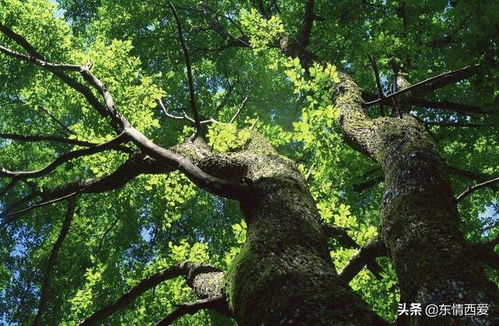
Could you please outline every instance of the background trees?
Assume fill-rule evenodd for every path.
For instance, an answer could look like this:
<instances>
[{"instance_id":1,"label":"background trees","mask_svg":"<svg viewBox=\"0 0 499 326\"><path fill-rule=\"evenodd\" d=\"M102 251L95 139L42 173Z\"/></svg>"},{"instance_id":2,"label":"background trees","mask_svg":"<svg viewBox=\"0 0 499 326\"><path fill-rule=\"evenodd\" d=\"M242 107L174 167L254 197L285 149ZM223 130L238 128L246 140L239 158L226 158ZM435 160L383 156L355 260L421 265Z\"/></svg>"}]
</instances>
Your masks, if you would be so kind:
<instances>
[{"instance_id":1,"label":"background trees","mask_svg":"<svg viewBox=\"0 0 499 326\"><path fill-rule=\"evenodd\" d=\"M351 76L360 87L366 102L439 74L480 63L480 70L474 76L420 96L416 88L408 95L367 108L370 117L397 116L402 111L417 116L443 156L456 197L471 185L480 184L497 177L497 132L494 127L497 90L495 84L498 7L493 1L309 1L304 4L297 1L187 1L174 2L190 57L197 110L205 123L201 127L215 153L235 150L247 136L235 128L249 128L263 133L280 152L299 164L325 223L346 229L358 246L377 238L383 174L378 164L350 148L340 132L340 109L330 99L338 97L339 69ZM88 150L117 136L91 103L54 74L14 57L1 54L1 166L11 171L41 169L65 153L84 150L81 156L38 178L9 178L7 173L2 174L2 216L5 222L2 232L1 292L4 321L30 322L44 300L43 324L82 320L155 272L185 260L205 261L225 271L245 240L245 226L236 203L201 191L177 171L164 176L165 170L131 154L136 148L116 140L93 155ZM50 1L1 1L1 44L9 49L34 55L9 35L7 28L22 36L49 62L84 65L92 61L91 73L107 84L121 113L139 130L166 149L192 134L194 117L186 74L186 63L174 17L168 3L125 1L60 1L61 11ZM146 324L159 320L178 303L194 299L182 280L169 280L133 300L133 304L109 317L109 324L127 323ZM498 184L491 183L459 201L459 226L471 243L486 243L497 235L497 202L492 191ZM379 258L379 278L364 269L349 283L383 318L394 319L399 287L389 258ZM75 212L63 202L34 209L22 216L9 214L59 197L83 186L88 193L78 197ZM347 247L344 234L331 241L332 256L338 270L345 266L357 249ZM178 321L187 325L231 323L214 314L204 313ZM497 282L497 274L487 269L489 277ZM69 73L75 80L85 83L76 73Z\"/></svg>"}]
</instances>

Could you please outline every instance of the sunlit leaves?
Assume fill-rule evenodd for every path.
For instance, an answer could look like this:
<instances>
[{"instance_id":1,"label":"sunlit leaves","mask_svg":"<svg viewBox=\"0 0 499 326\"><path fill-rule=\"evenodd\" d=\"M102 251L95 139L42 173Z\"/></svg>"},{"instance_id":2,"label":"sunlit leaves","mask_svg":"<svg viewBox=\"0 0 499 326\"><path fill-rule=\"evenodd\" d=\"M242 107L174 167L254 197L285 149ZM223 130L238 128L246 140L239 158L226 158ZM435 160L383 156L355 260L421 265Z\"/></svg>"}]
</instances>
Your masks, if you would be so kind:
<instances>
[{"instance_id":1,"label":"sunlit leaves","mask_svg":"<svg viewBox=\"0 0 499 326\"><path fill-rule=\"evenodd\" d=\"M276 41L279 35L284 34L284 27L281 20L278 16L273 16L268 19L264 18L256 9L253 8L249 11L242 9L240 13L240 20L241 24L246 30L250 38L250 42L253 50L257 53L263 50L268 44Z\"/></svg>"}]
</instances>

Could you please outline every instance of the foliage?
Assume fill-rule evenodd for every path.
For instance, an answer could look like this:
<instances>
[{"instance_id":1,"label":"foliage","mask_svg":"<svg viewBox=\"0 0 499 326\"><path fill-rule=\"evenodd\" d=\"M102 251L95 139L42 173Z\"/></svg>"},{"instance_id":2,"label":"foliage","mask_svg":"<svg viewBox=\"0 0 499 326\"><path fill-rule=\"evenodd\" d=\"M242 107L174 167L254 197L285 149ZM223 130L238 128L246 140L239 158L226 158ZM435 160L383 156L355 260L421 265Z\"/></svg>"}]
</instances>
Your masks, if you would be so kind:
<instances>
[{"instance_id":1,"label":"foliage","mask_svg":"<svg viewBox=\"0 0 499 326\"><path fill-rule=\"evenodd\" d=\"M404 70L413 82L478 61L486 65L482 78L472 79L430 95L429 100L451 100L490 109L497 101L496 35L499 10L497 1L458 1L402 1L316 1L316 18L309 48L320 57L307 72L301 60L287 57L277 48L286 36L300 32L304 7L301 1L275 1L262 12L248 2L213 0L202 2L220 14L210 13L229 34L246 36L252 51L242 46L225 46L228 40L212 29L196 0L175 1L185 32L185 38L191 53L197 104L203 117L219 121L208 126L207 137L213 150L220 152L234 151L245 144L253 127L267 137L280 153L296 161L307 180L324 222L345 228L360 245L377 237L382 182L359 193L354 186L380 175L378 166L348 146L339 131L339 111L332 104L339 69L351 73L366 92L376 94L375 79L367 55L375 56L385 94L394 85L394 66ZM189 259L226 269L245 240L245 225L236 203L206 194L179 173L139 176L121 189L98 195L81 195L69 234L60 251L51 284L48 313L42 318L45 325L72 325L119 296L147 276L173 264ZM93 63L93 70L112 92L119 108L137 128L159 144L169 146L189 136L193 129L186 120L167 119L157 102L161 98L169 112L176 115L190 114L183 60L172 15L167 6L153 1L13 0L0 0L0 21L21 34L51 61L80 64ZM47 134L99 143L110 140L114 134L106 122L76 93L51 74L28 64L0 54L0 133ZM0 323L27 325L35 313L47 259L61 227L66 205L60 203L38 209L0 230ZM466 116L450 111L413 107L411 112L424 121L484 124L477 129L430 125L426 126L447 162L454 167L488 175L498 175L497 152L499 138L493 126L495 115ZM125 161L124 152L110 151L71 161L35 183L22 182L0 199L2 211L34 189L40 192L77 180L105 176ZM178 303L195 299L182 280L171 280L142 295L132 305L110 317L106 324L147 325L159 320ZM491 190L483 189L464 200L459 206L463 233L471 242L480 242L497 236L498 202ZM0 165L10 170L34 170L45 166L62 154L82 147L67 144L0 140ZM395 274L389 260L377 259L383 268L381 281L364 269L350 284L383 317L394 320L398 292ZM229 325L233 322L207 311L180 319L175 325ZM337 269L341 269L355 252L332 240L331 253ZM474 181L453 174L451 183L457 195ZM0 44L22 52L12 41L0 33ZM248 101L233 122L229 123L247 96ZM372 117L380 114L375 106L368 111ZM1 190L10 180L0 179ZM497 283L497 273L489 272ZM82 81L76 72L71 76Z\"/></svg>"}]
</instances>

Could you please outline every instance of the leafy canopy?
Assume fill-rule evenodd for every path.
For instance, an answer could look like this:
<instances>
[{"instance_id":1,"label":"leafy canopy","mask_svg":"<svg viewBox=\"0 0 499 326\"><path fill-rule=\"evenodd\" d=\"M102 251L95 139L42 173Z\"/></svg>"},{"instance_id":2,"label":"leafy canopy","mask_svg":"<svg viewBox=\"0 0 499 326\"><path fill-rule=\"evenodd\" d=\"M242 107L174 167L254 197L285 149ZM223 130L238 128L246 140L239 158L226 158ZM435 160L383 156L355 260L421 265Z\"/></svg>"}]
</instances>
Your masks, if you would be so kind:
<instances>
[{"instance_id":1,"label":"leafy canopy","mask_svg":"<svg viewBox=\"0 0 499 326\"><path fill-rule=\"evenodd\" d=\"M377 93L369 56L376 59L385 93L389 92L395 79L393 68L405 71L411 83L479 61L488 65L483 77L439 90L431 99L464 103L490 109L499 95L492 76L497 75L495 31L499 13L497 1L403 1L316 1L316 17L309 46L318 57L307 72L300 60L285 56L277 45L300 32L304 7L302 1L266 1L263 12L253 1L212 0L204 2L184 0L176 2L192 61L196 99L203 118L219 121L208 125L207 137L213 150L222 152L236 150L250 135L241 128L253 128L264 134L281 153L296 161L307 179L323 221L346 229L360 245L376 237L382 191L381 172L373 162L351 149L341 136L338 125L339 111L332 104L338 69L349 72L367 93ZM80 196L71 229L61 249L53 273L47 311L43 320L46 325L73 325L153 273L183 260L204 261L226 270L245 238L245 225L236 203L201 192L178 172L165 175L141 175L120 189L101 194ZM160 145L169 146L184 140L193 130L188 121L167 118L158 103L159 98L172 115L190 114L184 61L180 49L173 17L166 3L151 1L83 0L0 0L0 21L25 37L49 61L80 64L93 63L93 72L106 83L122 113L141 131ZM23 61L0 55L0 132L27 135L54 135L96 143L109 141L115 135L106 122L85 100L51 74ZM46 261L58 236L66 206L62 203L39 208L0 230L0 321L10 323L26 324L36 313ZM497 133L493 127L464 128L431 124L427 127L449 165L484 175L497 175ZM128 155L119 151L109 151L71 161L35 182L20 182L2 197L0 204L2 211L32 191L42 192L74 181L105 176L122 164ZM176 304L194 299L182 280L171 280L140 296L131 306L109 317L108 324L146 325L161 319ZM59 155L82 147L60 143L0 140L0 165L12 170L33 170L46 166ZM463 231L469 240L477 242L497 235L497 202L489 189L471 195L459 205ZM350 284L383 317L393 320L399 289L390 261L379 258L383 278L379 280L364 270ZM472 116L438 109L414 107L412 113L424 121L464 124L493 124L493 115ZM233 322L206 311L177 320L177 325L228 325ZM354 252L332 240L330 252L338 269L345 265ZM474 181L454 175L451 181L457 195ZM20 52L24 50L0 33L0 44ZM245 40L246 46L230 46L231 39L219 30ZM358 191L358 184L375 179L374 186ZM10 180L1 179L0 186L5 187ZM369 114L378 115L376 107Z\"/></svg>"}]
</instances>

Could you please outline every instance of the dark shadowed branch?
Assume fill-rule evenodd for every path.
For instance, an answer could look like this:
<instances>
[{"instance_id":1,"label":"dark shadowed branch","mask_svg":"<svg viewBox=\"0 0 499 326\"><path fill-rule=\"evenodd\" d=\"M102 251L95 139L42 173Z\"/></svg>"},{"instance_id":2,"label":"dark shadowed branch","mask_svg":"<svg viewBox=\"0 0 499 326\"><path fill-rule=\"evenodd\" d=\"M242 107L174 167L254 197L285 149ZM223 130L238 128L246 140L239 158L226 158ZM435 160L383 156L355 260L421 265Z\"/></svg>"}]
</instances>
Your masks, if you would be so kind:
<instances>
[{"instance_id":1,"label":"dark shadowed branch","mask_svg":"<svg viewBox=\"0 0 499 326\"><path fill-rule=\"evenodd\" d=\"M91 147L99 144L94 143L75 139L71 139L50 135L23 135L8 133L0 133L0 138L14 140L24 142L50 142L61 143L80 146L87 147Z\"/></svg>"},{"instance_id":2,"label":"dark shadowed branch","mask_svg":"<svg viewBox=\"0 0 499 326\"><path fill-rule=\"evenodd\" d=\"M422 107L427 108L437 109L456 112L461 114L468 115L487 114L487 111L480 107L467 104L464 104L447 101L433 101L414 97L410 97L408 100L411 104Z\"/></svg>"},{"instance_id":3,"label":"dark shadowed branch","mask_svg":"<svg viewBox=\"0 0 499 326\"><path fill-rule=\"evenodd\" d=\"M47 304L48 297L50 290L50 284L59 252L66 237L68 233L74 216L76 205L76 198L74 197L68 200L68 205L66 215L57 239L50 253L46 263L45 272L42 283L40 291L40 297L39 301L38 308L35 318L32 325L40 325L42 315L45 311Z\"/></svg>"},{"instance_id":4,"label":"dark shadowed branch","mask_svg":"<svg viewBox=\"0 0 499 326\"><path fill-rule=\"evenodd\" d=\"M369 60L374 73L377 89L378 95L378 99L380 99L384 98L384 95L381 82L380 79L379 69L374 56L370 55L368 55ZM382 116L386 115L384 113L383 105L384 104L380 103L380 115Z\"/></svg>"},{"instance_id":5,"label":"dark shadowed branch","mask_svg":"<svg viewBox=\"0 0 499 326\"><path fill-rule=\"evenodd\" d=\"M198 132L201 130L200 119L195 97L194 83L193 79L191 62L189 54L183 34L183 30L181 22L176 10L172 2L168 2L174 16L182 50L186 66L187 72L188 81L189 89L189 99L191 108L194 118L197 131Z\"/></svg>"},{"instance_id":6,"label":"dark shadowed branch","mask_svg":"<svg viewBox=\"0 0 499 326\"><path fill-rule=\"evenodd\" d=\"M305 10L303 23L298 39L300 45L304 50L308 47L313 26L314 20L314 0L308 0L305 4Z\"/></svg>"},{"instance_id":7,"label":"dark shadowed branch","mask_svg":"<svg viewBox=\"0 0 499 326\"><path fill-rule=\"evenodd\" d=\"M363 105L366 107L385 102L408 92L411 92L411 96L418 96L435 90L469 77L476 73L480 67L480 65L473 65L471 66L467 66L463 68L452 71L446 72L436 76L432 77L400 90L395 92L388 95L383 98L368 102Z\"/></svg>"},{"instance_id":8,"label":"dark shadowed branch","mask_svg":"<svg viewBox=\"0 0 499 326\"><path fill-rule=\"evenodd\" d=\"M473 186L469 186L465 191L456 197L456 201L458 201L458 202L462 200L467 196L471 194L475 191L485 187L490 187L490 186L499 184L499 177L493 179L477 184Z\"/></svg>"},{"instance_id":9,"label":"dark shadowed branch","mask_svg":"<svg viewBox=\"0 0 499 326\"><path fill-rule=\"evenodd\" d=\"M332 238L336 240L343 246L347 248L358 248L360 247L354 239L347 233L347 229L341 228L336 226L325 224L323 224L323 227L324 233L328 238Z\"/></svg>"},{"instance_id":10,"label":"dark shadowed branch","mask_svg":"<svg viewBox=\"0 0 499 326\"><path fill-rule=\"evenodd\" d=\"M36 209L50 205L64 200L69 199L75 196L79 193L75 191L54 199L49 200L40 202L32 205L26 208L16 211L5 216L2 225L5 225L11 223L26 214Z\"/></svg>"},{"instance_id":11,"label":"dark shadowed branch","mask_svg":"<svg viewBox=\"0 0 499 326\"><path fill-rule=\"evenodd\" d=\"M448 173L457 176L476 181L478 183L485 183L484 187L485 186L495 191L499 190L499 185L495 182L488 183L488 181L494 179L494 177L490 175L475 172L463 169L449 165L447 165L446 168Z\"/></svg>"},{"instance_id":12,"label":"dark shadowed branch","mask_svg":"<svg viewBox=\"0 0 499 326\"><path fill-rule=\"evenodd\" d=\"M485 243L473 244L471 245L472 255L476 255L479 260L493 268L499 271L499 254L495 252L495 248L499 243L499 237L497 237Z\"/></svg>"},{"instance_id":13,"label":"dark shadowed branch","mask_svg":"<svg viewBox=\"0 0 499 326\"><path fill-rule=\"evenodd\" d=\"M388 256L388 250L385 245L381 240L375 240L361 247L357 252L351 259L339 274L340 278L346 283L348 283L360 272L363 267L367 265L368 269L379 279L381 270L379 266L375 261L376 257Z\"/></svg>"},{"instance_id":14,"label":"dark shadowed branch","mask_svg":"<svg viewBox=\"0 0 499 326\"><path fill-rule=\"evenodd\" d=\"M426 121L414 115L413 116L421 123L430 126L454 127L465 128L475 128L488 127L492 126L492 124L488 124L482 123L484 124L470 123L451 122L439 121Z\"/></svg>"},{"instance_id":15,"label":"dark shadowed branch","mask_svg":"<svg viewBox=\"0 0 499 326\"><path fill-rule=\"evenodd\" d=\"M154 325L159 326L166 326L171 325L174 321L183 316L189 314L194 314L201 310L208 309L212 309L217 311L226 310L228 315L229 310L227 306L227 302L223 295L218 295L218 296L202 299L196 301L191 303L187 303L181 304L176 306L175 309L159 322Z\"/></svg>"},{"instance_id":16,"label":"dark shadowed branch","mask_svg":"<svg viewBox=\"0 0 499 326\"><path fill-rule=\"evenodd\" d=\"M0 176L4 177L22 179L33 178L37 178L45 175L51 172L61 165L68 162L73 159L85 156L96 154L111 149L115 149L122 143L126 140L123 133L122 134L108 142L99 145L84 149L76 150L62 155L45 167L41 169L32 171L10 171L0 166Z\"/></svg>"},{"instance_id":17,"label":"dark shadowed branch","mask_svg":"<svg viewBox=\"0 0 499 326\"><path fill-rule=\"evenodd\" d=\"M348 248L360 248L361 252L363 250L357 242L347 233L347 229L344 229L339 227L326 224L323 224L324 233L328 238L332 238L338 241L343 247ZM366 262L360 268L367 264L367 268L378 278L381 278L380 274L381 268L377 262L376 262L374 258ZM376 245L382 246L381 241L377 241ZM370 244L369 244L366 246L375 246ZM356 275L356 273L352 277Z\"/></svg>"},{"instance_id":18,"label":"dark shadowed branch","mask_svg":"<svg viewBox=\"0 0 499 326\"><path fill-rule=\"evenodd\" d=\"M145 292L161 283L161 282L181 276L186 276L194 269L200 265L192 262L183 262L154 274L138 283L137 285L132 288L119 298L108 305L105 306L94 313L78 324L79 326L88 325L92 325L106 318L117 311L125 308L130 303Z\"/></svg>"}]
</instances>

